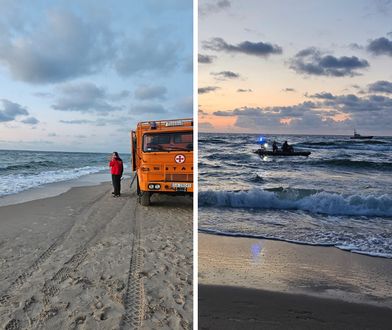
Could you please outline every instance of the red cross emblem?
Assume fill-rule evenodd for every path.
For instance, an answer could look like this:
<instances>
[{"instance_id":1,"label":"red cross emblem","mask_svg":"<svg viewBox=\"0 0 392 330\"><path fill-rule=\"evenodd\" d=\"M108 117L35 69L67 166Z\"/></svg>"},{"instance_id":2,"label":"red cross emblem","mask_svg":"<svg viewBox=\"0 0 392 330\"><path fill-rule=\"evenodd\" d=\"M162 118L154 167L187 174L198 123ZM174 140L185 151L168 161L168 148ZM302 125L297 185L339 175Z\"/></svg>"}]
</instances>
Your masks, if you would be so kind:
<instances>
[{"instance_id":1,"label":"red cross emblem","mask_svg":"<svg viewBox=\"0 0 392 330\"><path fill-rule=\"evenodd\" d=\"M177 155L176 154L175 159L176 163L184 163L185 161L185 156L181 154Z\"/></svg>"}]
</instances>

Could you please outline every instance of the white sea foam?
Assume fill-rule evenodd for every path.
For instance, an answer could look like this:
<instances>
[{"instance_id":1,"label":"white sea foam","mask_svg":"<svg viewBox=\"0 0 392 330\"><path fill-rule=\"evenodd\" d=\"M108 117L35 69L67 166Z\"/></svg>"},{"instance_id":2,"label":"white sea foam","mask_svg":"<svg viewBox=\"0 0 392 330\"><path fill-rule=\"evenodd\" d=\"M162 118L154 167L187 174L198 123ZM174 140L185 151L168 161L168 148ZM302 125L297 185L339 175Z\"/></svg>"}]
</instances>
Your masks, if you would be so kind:
<instances>
[{"instance_id":1,"label":"white sea foam","mask_svg":"<svg viewBox=\"0 0 392 330\"><path fill-rule=\"evenodd\" d=\"M107 170L107 166L85 166L85 167L63 170L57 170L42 172L35 174L28 175L24 174L13 174L2 176L0 182L0 196L3 196L18 193L25 190L43 185L45 184L70 180L79 178L79 177L90 174L97 173L103 170Z\"/></svg>"},{"instance_id":2,"label":"white sea foam","mask_svg":"<svg viewBox=\"0 0 392 330\"><path fill-rule=\"evenodd\" d=\"M253 189L248 191L233 192L229 191L207 191L199 193L199 206L206 206L235 208L250 208L273 209L295 209L307 211L314 213L319 213L331 215L348 215L381 216L392 216L392 196L387 194L381 195L363 194L345 195L323 191L310 194L304 196L297 192L292 192L282 193L257 189Z\"/></svg>"}]
</instances>

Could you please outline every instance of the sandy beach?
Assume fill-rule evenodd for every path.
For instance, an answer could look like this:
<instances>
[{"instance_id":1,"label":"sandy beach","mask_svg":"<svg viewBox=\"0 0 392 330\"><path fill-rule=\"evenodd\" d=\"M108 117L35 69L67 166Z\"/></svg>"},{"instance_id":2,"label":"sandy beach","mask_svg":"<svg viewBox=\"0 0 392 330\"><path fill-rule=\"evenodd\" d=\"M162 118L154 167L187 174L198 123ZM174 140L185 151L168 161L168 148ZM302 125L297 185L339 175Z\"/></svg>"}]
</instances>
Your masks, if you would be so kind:
<instances>
[{"instance_id":1,"label":"sandy beach","mask_svg":"<svg viewBox=\"0 0 392 330\"><path fill-rule=\"evenodd\" d=\"M199 234L199 329L261 329L389 329L392 318L392 260L372 257L346 252L330 247L308 246L269 240L229 237L203 234Z\"/></svg>"},{"instance_id":2,"label":"sandy beach","mask_svg":"<svg viewBox=\"0 0 392 330\"><path fill-rule=\"evenodd\" d=\"M129 192L129 181L123 184L123 194L119 199L111 196L112 187L109 183L93 186L73 188L57 196L0 207L0 327L6 329L100 329L137 328L192 329L193 294L192 283L192 200L184 197L154 196L149 208L138 205L135 191Z\"/></svg>"}]
</instances>

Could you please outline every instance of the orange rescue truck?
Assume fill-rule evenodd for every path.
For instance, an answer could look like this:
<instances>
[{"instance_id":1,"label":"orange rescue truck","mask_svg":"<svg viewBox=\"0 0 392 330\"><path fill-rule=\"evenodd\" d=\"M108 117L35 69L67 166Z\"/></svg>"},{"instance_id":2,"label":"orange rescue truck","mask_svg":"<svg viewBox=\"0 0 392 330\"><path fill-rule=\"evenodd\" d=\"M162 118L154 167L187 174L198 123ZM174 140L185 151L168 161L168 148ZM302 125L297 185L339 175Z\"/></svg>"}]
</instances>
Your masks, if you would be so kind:
<instances>
[{"instance_id":1,"label":"orange rescue truck","mask_svg":"<svg viewBox=\"0 0 392 330\"><path fill-rule=\"evenodd\" d=\"M137 192L140 204L144 206L150 205L150 198L152 194L161 193L165 193L175 195L193 195L193 119L176 119L172 120L148 121L138 123L135 131L131 131L131 137L132 167L134 180L136 175Z\"/></svg>"}]
</instances>

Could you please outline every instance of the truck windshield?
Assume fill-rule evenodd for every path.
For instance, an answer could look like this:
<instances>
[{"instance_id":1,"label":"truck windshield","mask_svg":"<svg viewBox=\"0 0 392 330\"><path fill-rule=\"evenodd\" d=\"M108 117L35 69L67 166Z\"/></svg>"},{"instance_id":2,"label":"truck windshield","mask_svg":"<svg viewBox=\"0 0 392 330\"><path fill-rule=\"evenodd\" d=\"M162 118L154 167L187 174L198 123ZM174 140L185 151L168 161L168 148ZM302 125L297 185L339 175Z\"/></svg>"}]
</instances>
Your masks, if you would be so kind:
<instances>
[{"instance_id":1,"label":"truck windshield","mask_svg":"<svg viewBox=\"0 0 392 330\"><path fill-rule=\"evenodd\" d=\"M193 151L193 132L175 132L173 133L150 133L144 134L143 139L143 152L176 151Z\"/></svg>"}]
</instances>

